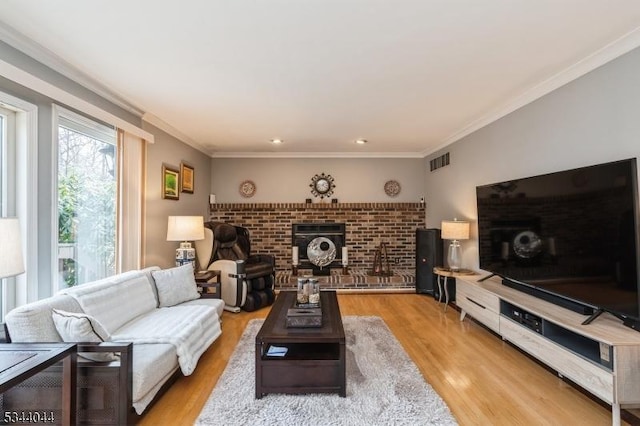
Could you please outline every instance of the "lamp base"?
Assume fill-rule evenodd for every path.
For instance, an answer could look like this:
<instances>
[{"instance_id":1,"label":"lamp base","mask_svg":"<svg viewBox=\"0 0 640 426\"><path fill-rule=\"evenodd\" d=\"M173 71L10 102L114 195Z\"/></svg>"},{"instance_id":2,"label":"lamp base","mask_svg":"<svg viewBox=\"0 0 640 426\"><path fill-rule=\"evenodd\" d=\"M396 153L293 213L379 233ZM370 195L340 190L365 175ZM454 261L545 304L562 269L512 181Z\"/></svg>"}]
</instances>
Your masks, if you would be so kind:
<instances>
[{"instance_id":1,"label":"lamp base","mask_svg":"<svg viewBox=\"0 0 640 426\"><path fill-rule=\"evenodd\" d=\"M195 267L196 255L195 248L192 247L190 242L182 242L179 247L176 251L176 256L175 260L176 262L176 266L182 266L188 263L192 264L195 271Z\"/></svg>"},{"instance_id":2,"label":"lamp base","mask_svg":"<svg viewBox=\"0 0 640 426\"><path fill-rule=\"evenodd\" d=\"M452 240L448 250L448 263L449 267L452 272L457 272L461 270L461 262L462 256L460 244L457 240Z\"/></svg>"}]
</instances>

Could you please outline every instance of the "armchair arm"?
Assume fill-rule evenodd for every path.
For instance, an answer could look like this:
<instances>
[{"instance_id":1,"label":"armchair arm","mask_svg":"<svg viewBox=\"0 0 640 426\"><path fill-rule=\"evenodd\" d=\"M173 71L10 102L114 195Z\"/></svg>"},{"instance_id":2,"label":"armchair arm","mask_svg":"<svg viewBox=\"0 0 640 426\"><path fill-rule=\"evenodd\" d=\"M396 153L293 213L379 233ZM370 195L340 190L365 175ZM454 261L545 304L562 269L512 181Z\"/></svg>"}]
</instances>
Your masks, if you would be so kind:
<instances>
[{"instance_id":1,"label":"armchair arm","mask_svg":"<svg viewBox=\"0 0 640 426\"><path fill-rule=\"evenodd\" d=\"M247 288L245 270L245 261L223 260L216 260L210 265L208 269L213 270L219 270L221 273L220 277L221 287L221 297L227 307L239 309L246 301Z\"/></svg>"},{"instance_id":2,"label":"armchair arm","mask_svg":"<svg viewBox=\"0 0 640 426\"><path fill-rule=\"evenodd\" d=\"M275 268L275 256L267 254L253 254L247 259L247 263L251 264L256 263L267 263L271 265L271 266Z\"/></svg>"}]
</instances>

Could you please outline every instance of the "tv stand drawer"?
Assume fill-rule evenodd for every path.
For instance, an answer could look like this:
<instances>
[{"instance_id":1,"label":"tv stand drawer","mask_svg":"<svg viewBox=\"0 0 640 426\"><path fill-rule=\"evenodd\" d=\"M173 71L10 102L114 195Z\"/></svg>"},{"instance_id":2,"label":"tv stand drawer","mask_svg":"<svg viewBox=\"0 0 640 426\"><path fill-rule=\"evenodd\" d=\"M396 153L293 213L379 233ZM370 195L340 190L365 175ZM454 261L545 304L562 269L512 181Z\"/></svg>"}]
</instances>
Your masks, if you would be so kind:
<instances>
[{"instance_id":1,"label":"tv stand drawer","mask_svg":"<svg viewBox=\"0 0 640 426\"><path fill-rule=\"evenodd\" d=\"M500 300L498 296L474 284L458 279L456 285L457 294L461 293L474 302L493 312L498 313L500 312Z\"/></svg>"},{"instance_id":2,"label":"tv stand drawer","mask_svg":"<svg viewBox=\"0 0 640 426\"><path fill-rule=\"evenodd\" d=\"M462 280L458 281L456 290L457 292L456 303L462 311L461 319L467 314L497 333L499 332L499 298L493 294L466 282Z\"/></svg>"}]
</instances>

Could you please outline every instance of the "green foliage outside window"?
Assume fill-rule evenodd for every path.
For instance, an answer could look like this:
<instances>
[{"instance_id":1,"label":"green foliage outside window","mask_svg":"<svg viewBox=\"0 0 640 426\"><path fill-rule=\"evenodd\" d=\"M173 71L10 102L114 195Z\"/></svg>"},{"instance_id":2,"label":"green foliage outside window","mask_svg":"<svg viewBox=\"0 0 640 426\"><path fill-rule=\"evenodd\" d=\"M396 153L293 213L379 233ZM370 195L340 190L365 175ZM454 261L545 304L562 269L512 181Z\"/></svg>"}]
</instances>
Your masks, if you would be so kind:
<instances>
[{"instance_id":1,"label":"green foliage outside window","mask_svg":"<svg viewBox=\"0 0 640 426\"><path fill-rule=\"evenodd\" d=\"M58 207L59 248L68 248L75 254L71 257L61 256L59 270L61 278L67 286L73 286L115 274L116 196L116 181L107 164L104 148L106 144L76 132L60 127L59 136Z\"/></svg>"}]
</instances>

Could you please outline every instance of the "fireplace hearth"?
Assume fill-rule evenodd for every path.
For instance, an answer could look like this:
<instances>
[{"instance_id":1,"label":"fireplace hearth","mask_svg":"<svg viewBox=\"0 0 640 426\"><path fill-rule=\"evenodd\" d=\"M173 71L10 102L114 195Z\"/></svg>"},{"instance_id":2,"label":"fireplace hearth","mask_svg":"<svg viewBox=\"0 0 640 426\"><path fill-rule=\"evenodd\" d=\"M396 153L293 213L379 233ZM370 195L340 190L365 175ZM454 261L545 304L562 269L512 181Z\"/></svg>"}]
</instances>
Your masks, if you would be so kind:
<instances>
[{"instance_id":1,"label":"fireplace hearth","mask_svg":"<svg viewBox=\"0 0 640 426\"><path fill-rule=\"evenodd\" d=\"M300 268L305 269L312 269L314 275L330 275L330 268L337 268L342 267L342 247L346 246L345 235L346 224L342 223L325 223L296 223L292 224L292 246L298 247ZM327 245L334 244L336 255L334 260L327 266L320 268L310 262L307 252L308 245L317 238L325 238L329 241L321 243ZM331 247L324 247L325 250Z\"/></svg>"}]
</instances>

